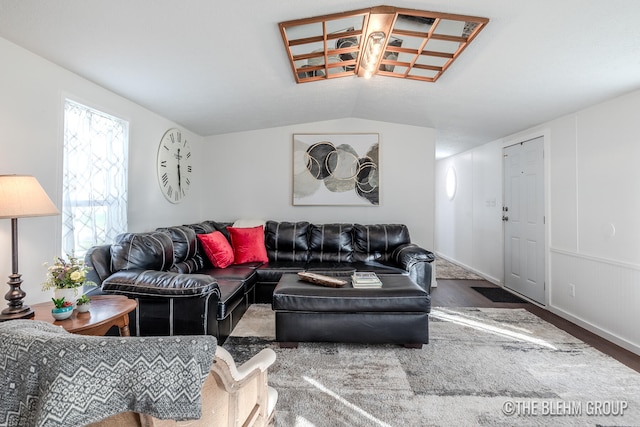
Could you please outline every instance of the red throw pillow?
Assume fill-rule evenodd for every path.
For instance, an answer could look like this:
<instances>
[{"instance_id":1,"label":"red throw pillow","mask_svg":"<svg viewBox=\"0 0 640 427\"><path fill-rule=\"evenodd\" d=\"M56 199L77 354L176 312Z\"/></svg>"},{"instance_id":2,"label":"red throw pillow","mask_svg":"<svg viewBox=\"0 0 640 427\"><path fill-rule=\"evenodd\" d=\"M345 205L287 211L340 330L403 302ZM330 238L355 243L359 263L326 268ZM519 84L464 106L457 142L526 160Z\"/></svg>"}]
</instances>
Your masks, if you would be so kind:
<instances>
[{"instance_id":1,"label":"red throw pillow","mask_svg":"<svg viewBox=\"0 0 640 427\"><path fill-rule=\"evenodd\" d=\"M251 262L268 262L268 258L264 238L264 228L262 225L257 227L247 228L226 227L230 234L232 247L234 252L235 264L239 264Z\"/></svg>"},{"instance_id":2,"label":"red throw pillow","mask_svg":"<svg viewBox=\"0 0 640 427\"><path fill-rule=\"evenodd\" d=\"M205 253L214 267L220 268L224 268L234 263L234 252L228 241L220 231L216 231L208 234L198 234L197 236L203 247Z\"/></svg>"}]
</instances>

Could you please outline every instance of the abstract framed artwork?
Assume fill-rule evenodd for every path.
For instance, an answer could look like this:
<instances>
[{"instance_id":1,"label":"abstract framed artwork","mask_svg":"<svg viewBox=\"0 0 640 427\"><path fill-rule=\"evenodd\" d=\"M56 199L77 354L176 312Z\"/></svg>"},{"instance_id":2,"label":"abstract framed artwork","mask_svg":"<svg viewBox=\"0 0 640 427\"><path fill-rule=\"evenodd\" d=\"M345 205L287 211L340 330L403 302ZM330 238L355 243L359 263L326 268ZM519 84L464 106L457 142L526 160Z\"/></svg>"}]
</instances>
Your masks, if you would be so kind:
<instances>
[{"instance_id":1,"label":"abstract framed artwork","mask_svg":"<svg viewBox=\"0 0 640 427\"><path fill-rule=\"evenodd\" d=\"M293 205L306 205L379 206L380 190L379 133L352 133L350 134L293 134Z\"/></svg>"}]
</instances>

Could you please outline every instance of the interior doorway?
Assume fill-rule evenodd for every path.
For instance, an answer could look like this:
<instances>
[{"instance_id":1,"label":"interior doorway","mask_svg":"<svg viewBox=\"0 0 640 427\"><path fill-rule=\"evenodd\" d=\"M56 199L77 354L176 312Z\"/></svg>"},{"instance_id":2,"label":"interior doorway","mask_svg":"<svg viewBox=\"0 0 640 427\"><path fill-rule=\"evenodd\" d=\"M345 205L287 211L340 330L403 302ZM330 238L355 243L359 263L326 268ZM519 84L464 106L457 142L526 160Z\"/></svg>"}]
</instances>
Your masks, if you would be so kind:
<instances>
[{"instance_id":1,"label":"interior doorway","mask_svg":"<svg viewBox=\"0 0 640 427\"><path fill-rule=\"evenodd\" d=\"M545 228L544 205L544 140L542 136L534 139L503 148L504 176L504 203L503 210L505 287L541 304L545 304Z\"/></svg>"}]
</instances>

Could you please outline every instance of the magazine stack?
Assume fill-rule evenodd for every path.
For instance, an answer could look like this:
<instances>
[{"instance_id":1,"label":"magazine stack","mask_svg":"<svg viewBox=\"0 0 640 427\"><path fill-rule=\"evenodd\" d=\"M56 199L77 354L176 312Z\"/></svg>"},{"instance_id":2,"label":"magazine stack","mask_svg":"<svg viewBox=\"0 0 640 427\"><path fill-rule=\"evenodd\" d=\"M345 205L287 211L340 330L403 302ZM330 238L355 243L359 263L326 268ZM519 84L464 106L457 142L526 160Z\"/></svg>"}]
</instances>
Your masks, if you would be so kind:
<instances>
[{"instance_id":1,"label":"magazine stack","mask_svg":"<svg viewBox=\"0 0 640 427\"><path fill-rule=\"evenodd\" d=\"M354 272L352 276L352 284L354 288L378 288L382 287L382 283L375 273L371 272Z\"/></svg>"}]
</instances>

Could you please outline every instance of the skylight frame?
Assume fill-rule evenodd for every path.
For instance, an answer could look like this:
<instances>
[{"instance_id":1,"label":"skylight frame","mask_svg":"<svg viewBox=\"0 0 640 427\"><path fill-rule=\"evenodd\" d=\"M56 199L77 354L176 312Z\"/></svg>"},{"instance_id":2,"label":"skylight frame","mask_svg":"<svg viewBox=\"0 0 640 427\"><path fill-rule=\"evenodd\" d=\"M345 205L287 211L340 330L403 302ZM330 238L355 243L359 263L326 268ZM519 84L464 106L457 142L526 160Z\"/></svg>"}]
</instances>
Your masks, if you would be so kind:
<instances>
[{"instance_id":1,"label":"skylight frame","mask_svg":"<svg viewBox=\"0 0 640 427\"><path fill-rule=\"evenodd\" d=\"M490 19L473 16L407 9L388 6L379 6L370 8L281 22L279 27L296 83L304 83L344 77L363 76L362 58L368 35L375 31L383 31L386 36L382 57L374 74L384 76L431 82L435 82L447 70L487 24ZM336 22L360 22L362 24L331 32L328 27L336 27ZM412 30L407 22L413 20L418 27L421 22L430 27L425 31ZM315 26L316 32L301 37L294 34ZM405 47L401 45L406 38L420 44L418 47ZM352 44L344 48L337 46L335 42L347 39ZM301 46L316 46L312 51L300 52ZM401 54L405 60L399 60ZM457 29L452 32L449 28ZM348 56L355 54L355 58Z\"/></svg>"}]
</instances>

